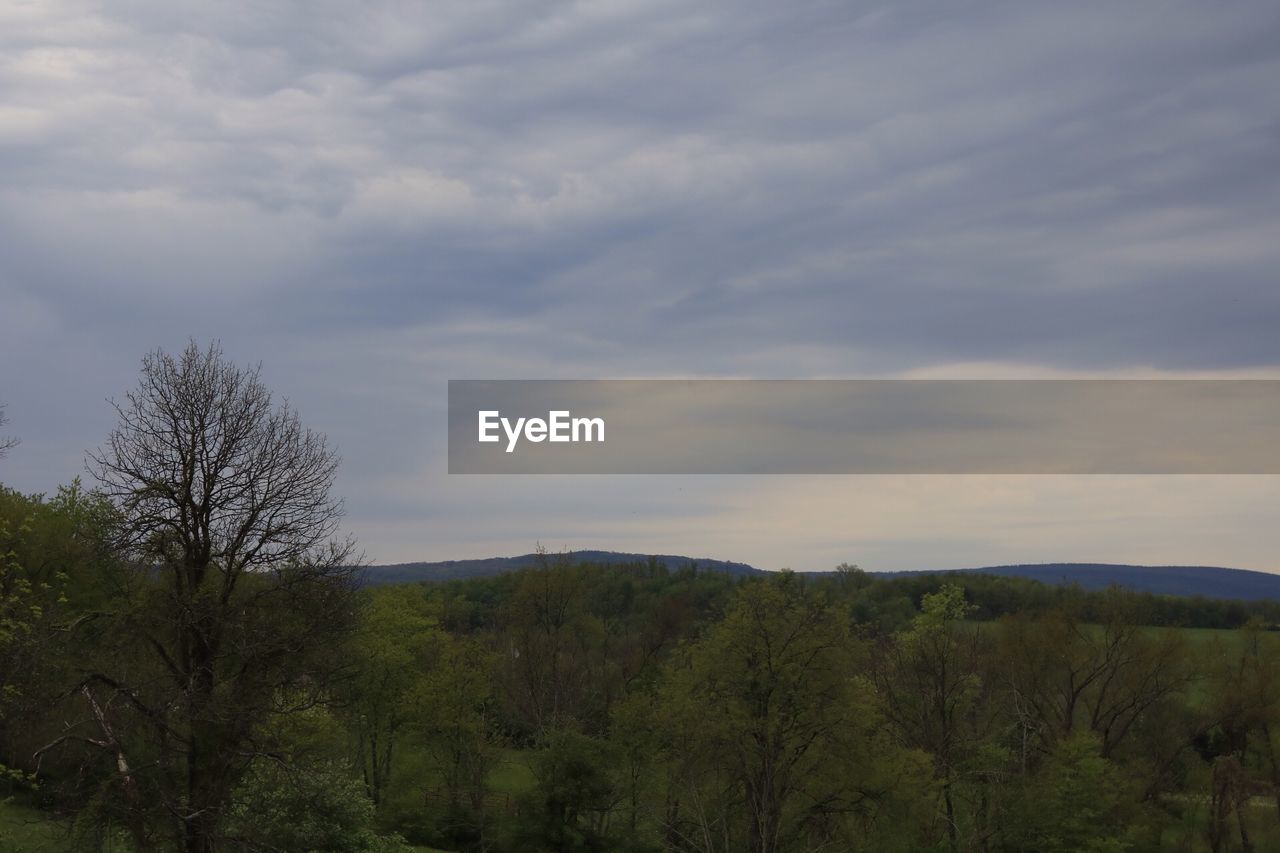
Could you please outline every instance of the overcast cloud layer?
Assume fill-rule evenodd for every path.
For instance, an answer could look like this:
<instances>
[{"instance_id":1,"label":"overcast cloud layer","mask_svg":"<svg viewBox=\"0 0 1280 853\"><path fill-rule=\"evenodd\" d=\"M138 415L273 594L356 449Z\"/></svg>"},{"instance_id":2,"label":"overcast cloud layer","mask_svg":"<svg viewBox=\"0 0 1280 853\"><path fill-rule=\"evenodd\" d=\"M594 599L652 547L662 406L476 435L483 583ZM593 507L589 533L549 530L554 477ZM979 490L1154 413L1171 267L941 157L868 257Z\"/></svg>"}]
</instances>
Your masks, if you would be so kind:
<instances>
[{"instance_id":1,"label":"overcast cloud layer","mask_svg":"<svg viewBox=\"0 0 1280 853\"><path fill-rule=\"evenodd\" d=\"M48 490L76 475L113 420L105 399L131 388L143 352L216 336L236 361L263 361L266 381L341 447L350 526L375 561L485 556L563 546L694 553L774 567L822 568L846 559L877 569L1063 559L1230 564L1280 570L1276 478L586 478L468 479L444 475L444 379L545 377L1280 376L1280 10L1275 3L601 3L110 3L44 2L0 4L0 396L23 443L0 465L0 481L23 490Z\"/></svg>"}]
</instances>

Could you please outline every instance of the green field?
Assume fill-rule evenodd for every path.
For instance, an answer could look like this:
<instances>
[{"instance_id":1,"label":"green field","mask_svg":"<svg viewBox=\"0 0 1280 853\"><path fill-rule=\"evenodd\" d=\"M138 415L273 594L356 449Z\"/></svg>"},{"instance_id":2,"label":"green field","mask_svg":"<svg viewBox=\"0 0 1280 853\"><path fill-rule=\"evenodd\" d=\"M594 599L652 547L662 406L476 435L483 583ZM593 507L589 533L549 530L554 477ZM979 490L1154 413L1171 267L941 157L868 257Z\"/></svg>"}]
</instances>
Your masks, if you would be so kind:
<instances>
[{"instance_id":1,"label":"green field","mask_svg":"<svg viewBox=\"0 0 1280 853\"><path fill-rule=\"evenodd\" d=\"M67 840L62 827L41 812L11 800L0 802L0 849L8 853L50 853L67 849Z\"/></svg>"}]
</instances>

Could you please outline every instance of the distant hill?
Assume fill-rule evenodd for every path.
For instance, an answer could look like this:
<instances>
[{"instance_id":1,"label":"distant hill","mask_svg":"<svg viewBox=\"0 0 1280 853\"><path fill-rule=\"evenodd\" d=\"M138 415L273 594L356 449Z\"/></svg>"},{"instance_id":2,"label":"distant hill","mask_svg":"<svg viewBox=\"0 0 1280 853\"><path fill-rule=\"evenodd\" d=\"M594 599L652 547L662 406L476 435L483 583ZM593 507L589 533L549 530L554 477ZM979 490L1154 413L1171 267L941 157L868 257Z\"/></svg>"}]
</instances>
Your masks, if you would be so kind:
<instances>
[{"instance_id":1,"label":"distant hill","mask_svg":"<svg viewBox=\"0 0 1280 853\"><path fill-rule=\"evenodd\" d=\"M938 571L953 571L1025 578L1053 585L1076 584L1085 589L1098 590L1114 585L1161 595L1240 600L1280 600L1280 575L1256 571L1206 566L1153 566L1083 563L1050 563L1000 566ZM912 572L878 573L882 576L905 576Z\"/></svg>"},{"instance_id":2,"label":"distant hill","mask_svg":"<svg viewBox=\"0 0 1280 853\"><path fill-rule=\"evenodd\" d=\"M1032 579L1050 585L1076 584L1090 591L1115 585L1160 595L1241 600L1280 600L1280 575L1263 572L1210 566L1150 566L1090 563L1046 563L951 569L921 570L927 573L976 573ZM366 582L374 585L463 579L498 575L537 565L538 554L526 554L522 556L370 566L366 574ZM585 550L569 552L562 556L577 561L609 565L614 564L656 561L672 571L692 565L703 571L714 571L739 576L766 573L745 563L672 555L653 555L604 551ZM920 572L873 572L883 578L910 576ZM819 576L828 572L813 572L806 575Z\"/></svg>"},{"instance_id":3,"label":"distant hill","mask_svg":"<svg viewBox=\"0 0 1280 853\"><path fill-rule=\"evenodd\" d=\"M365 576L366 582L373 585L428 581L440 581L492 576L538 565L539 554L527 554L519 556L432 562L420 562L369 566ZM547 555L547 559L567 558L574 561L609 565L616 564L656 561L671 571L693 565L700 571L715 571L737 576L762 573L762 571L746 564L728 561L672 555L655 555L589 550Z\"/></svg>"}]
</instances>

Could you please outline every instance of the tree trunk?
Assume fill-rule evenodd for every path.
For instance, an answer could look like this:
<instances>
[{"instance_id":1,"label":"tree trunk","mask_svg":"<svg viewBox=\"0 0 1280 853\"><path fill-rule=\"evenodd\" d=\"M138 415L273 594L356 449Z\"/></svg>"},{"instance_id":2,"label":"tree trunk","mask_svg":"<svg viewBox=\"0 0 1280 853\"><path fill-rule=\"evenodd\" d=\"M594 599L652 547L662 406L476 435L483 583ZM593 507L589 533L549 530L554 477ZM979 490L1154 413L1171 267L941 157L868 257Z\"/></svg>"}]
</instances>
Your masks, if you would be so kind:
<instances>
[{"instance_id":1,"label":"tree trunk","mask_svg":"<svg viewBox=\"0 0 1280 853\"><path fill-rule=\"evenodd\" d=\"M949 848L953 851L958 850L958 832L952 793L952 785L949 779L943 784L943 795L947 826Z\"/></svg>"}]
</instances>

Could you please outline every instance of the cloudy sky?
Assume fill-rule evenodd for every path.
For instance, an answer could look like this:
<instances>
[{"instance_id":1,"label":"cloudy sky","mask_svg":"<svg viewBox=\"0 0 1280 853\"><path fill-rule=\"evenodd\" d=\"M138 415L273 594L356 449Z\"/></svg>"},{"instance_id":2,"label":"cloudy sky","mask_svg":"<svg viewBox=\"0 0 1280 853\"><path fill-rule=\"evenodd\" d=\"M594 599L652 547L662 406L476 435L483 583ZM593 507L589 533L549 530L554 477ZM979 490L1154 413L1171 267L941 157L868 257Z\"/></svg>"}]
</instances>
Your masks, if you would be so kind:
<instances>
[{"instance_id":1,"label":"cloudy sky","mask_svg":"<svg viewBox=\"0 0 1280 853\"><path fill-rule=\"evenodd\" d=\"M517 554L543 545L690 554L812 570L848 560L877 570L1061 559L1231 565L1280 571L1280 477L449 477L445 472L445 383L448 378L1237 376L1280 378L1280 15L1275 2L1002 3L682 2L79 2L0 2L0 396L21 444L0 465L0 482L25 491L48 491L82 473L84 451L102 441L146 351L216 338L236 362L263 362L265 381L340 447L349 527L375 562Z\"/></svg>"}]
</instances>

